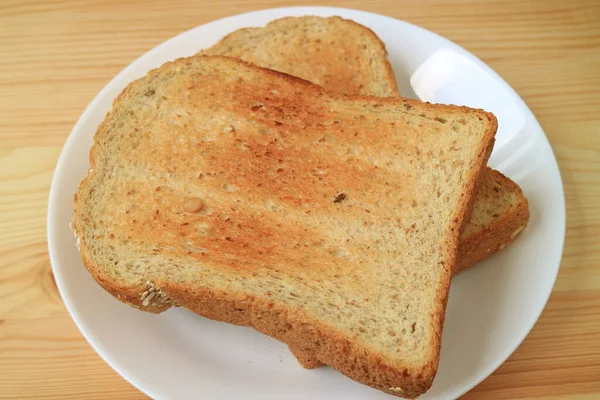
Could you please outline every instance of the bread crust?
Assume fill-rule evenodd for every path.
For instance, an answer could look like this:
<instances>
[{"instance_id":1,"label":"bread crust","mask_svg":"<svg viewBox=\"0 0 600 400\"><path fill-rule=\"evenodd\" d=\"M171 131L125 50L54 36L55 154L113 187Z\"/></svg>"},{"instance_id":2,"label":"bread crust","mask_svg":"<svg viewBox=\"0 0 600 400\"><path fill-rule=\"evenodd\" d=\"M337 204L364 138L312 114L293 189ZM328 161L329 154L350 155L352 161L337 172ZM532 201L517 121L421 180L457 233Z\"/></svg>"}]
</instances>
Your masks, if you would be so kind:
<instances>
[{"instance_id":1,"label":"bread crust","mask_svg":"<svg viewBox=\"0 0 600 400\"><path fill-rule=\"evenodd\" d=\"M508 178L499 172L488 167L481 179L493 179L499 182L509 191L517 197L517 201L513 203L509 209L503 212L489 224L482 229L469 235L462 235L460 240L459 251L459 258L453 273L457 274L475 265L480 261L501 250L516 240L527 225L530 217L530 213L527 199L518 185Z\"/></svg>"},{"instance_id":2,"label":"bread crust","mask_svg":"<svg viewBox=\"0 0 600 400\"><path fill-rule=\"evenodd\" d=\"M465 107L447 106L446 110L466 110L477 113L480 119L488 119L487 129L481 138L477 157L472 162L469 174L463 179L465 186L454 214L447 243L443 246L448 264L439 266L443 272L439 280L431 324L431 329L434 333L429 348L431 353L421 369L402 368L388 363L383 355L371 352L340 332L334 330L301 310L243 293L221 292L198 286L187 286L164 280L142 282L135 287L125 285L113 276L107 275L91 256L86 242L82 241L80 249L84 265L103 288L123 302L145 311L159 313L175 305L179 305L205 317L238 325L250 326L289 345L296 353L329 365L357 381L391 394L412 398L424 393L431 385L439 362L442 329L451 275L457 261L459 235L472 207L476 186L492 149L497 122L493 115L480 110L474 111ZM289 82L300 90L314 90L316 98L325 94L324 90L307 81L278 72L261 68L234 58L222 57L210 57L224 62L242 65L246 68L260 70L264 76L272 75ZM105 133L106 125L124 97L132 89L132 83L116 99L112 110L98 129L90 155L90 173L81 181L79 190L86 188L95 171L97 155L100 150L99 141ZM416 101L390 98L386 99L363 96L356 96L352 98L396 105L419 106L433 112L434 106ZM74 202L75 206L74 231L79 233L86 222L78 217L82 216L81 205L76 195ZM189 59L181 59L149 72L150 77ZM150 301L145 301L144 295L150 288L158 294Z\"/></svg>"}]
</instances>

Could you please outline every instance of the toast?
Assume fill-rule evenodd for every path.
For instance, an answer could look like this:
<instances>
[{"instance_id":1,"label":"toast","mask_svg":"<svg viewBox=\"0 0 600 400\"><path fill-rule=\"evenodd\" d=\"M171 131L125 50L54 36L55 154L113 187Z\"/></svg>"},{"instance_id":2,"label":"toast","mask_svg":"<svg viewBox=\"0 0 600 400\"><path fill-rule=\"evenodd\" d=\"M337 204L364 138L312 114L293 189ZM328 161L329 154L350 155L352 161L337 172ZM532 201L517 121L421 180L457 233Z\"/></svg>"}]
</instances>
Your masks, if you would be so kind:
<instances>
[{"instance_id":1,"label":"toast","mask_svg":"<svg viewBox=\"0 0 600 400\"><path fill-rule=\"evenodd\" d=\"M396 98L335 98L307 81L226 57L196 56L168 63L132 83L120 94L94 136L89 171L80 184L74 202L73 230L79 241L83 263L98 283L115 297L142 310L159 313L177 304L208 318L254 328L308 354L357 381L391 394L413 398L430 388L439 362L440 343L451 273L457 258L459 232L472 206L473 195L492 148L497 124L494 115L464 107L437 105Z\"/></svg>"},{"instance_id":2,"label":"toast","mask_svg":"<svg viewBox=\"0 0 600 400\"><path fill-rule=\"evenodd\" d=\"M299 77L320 85L333 95L363 95L381 97L399 97L394 75L383 43L372 30L353 21L335 17L327 18L312 16L282 18L271 22L262 28L245 28L233 32L201 54L236 57L251 63ZM525 227L529 220L528 202L518 185L497 171L488 168L476 200L474 210L461 238L458 263L454 272L458 273L510 244Z\"/></svg>"},{"instance_id":3,"label":"toast","mask_svg":"<svg viewBox=\"0 0 600 400\"><path fill-rule=\"evenodd\" d=\"M389 97L398 96L394 73L388 60L385 46L376 34L368 28L353 21L335 17L327 18L312 16L286 17L271 22L263 28L245 28L232 32L212 47L199 53L209 55L221 55L238 58L266 68L272 69L310 81L324 88L333 96L346 95L364 95L380 97Z\"/></svg>"}]
</instances>

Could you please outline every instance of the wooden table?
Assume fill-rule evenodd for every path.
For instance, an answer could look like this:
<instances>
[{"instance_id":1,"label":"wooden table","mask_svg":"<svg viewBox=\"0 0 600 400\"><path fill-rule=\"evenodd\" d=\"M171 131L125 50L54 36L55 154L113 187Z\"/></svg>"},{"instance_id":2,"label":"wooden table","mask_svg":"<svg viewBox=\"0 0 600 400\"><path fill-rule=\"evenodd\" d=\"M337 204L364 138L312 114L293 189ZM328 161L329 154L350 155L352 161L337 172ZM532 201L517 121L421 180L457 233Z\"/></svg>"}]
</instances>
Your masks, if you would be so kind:
<instances>
[{"instance_id":1,"label":"wooden table","mask_svg":"<svg viewBox=\"0 0 600 400\"><path fill-rule=\"evenodd\" d=\"M68 316L52 277L46 242L46 206L52 173L62 146L74 123L95 94L120 70L143 53L176 34L212 20L242 12L294 4L287 1L185 1L175 3L163 0L86 2L68 0L41 2L4 0L0 7L0 298L0 398L57 399L71 398L130 399L145 397L111 370L89 346ZM567 205L567 239L559 277L548 305L531 334L507 362L464 398L542 398L549 399L600 398L600 4L595 0L545 1L497 0L491 1L333 1L328 4L372 11L415 23L449 38L480 57L506 79L527 102L545 129L559 162L565 186Z\"/></svg>"}]
</instances>

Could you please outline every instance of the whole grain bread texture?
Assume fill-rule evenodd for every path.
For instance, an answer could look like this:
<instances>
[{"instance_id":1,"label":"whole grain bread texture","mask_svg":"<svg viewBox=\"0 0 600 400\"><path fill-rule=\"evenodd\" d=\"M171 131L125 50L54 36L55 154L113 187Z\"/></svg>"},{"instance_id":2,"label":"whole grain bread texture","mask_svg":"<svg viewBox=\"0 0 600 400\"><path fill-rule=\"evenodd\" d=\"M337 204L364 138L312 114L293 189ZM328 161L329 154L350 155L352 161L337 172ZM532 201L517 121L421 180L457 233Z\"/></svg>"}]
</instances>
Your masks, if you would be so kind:
<instances>
[{"instance_id":1,"label":"whole grain bread texture","mask_svg":"<svg viewBox=\"0 0 600 400\"><path fill-rule=\"evenodd\" d=\"M221 55L238 58L266 68L272 69L310 81L325 88L331 95L367 95L381 97L390 97L398 95L394 73L387 57L387 52L383 43L372 30L351 20L333 17L302 16L304 17L286 17L272 21L263 28L245 28L237 30L226 36L212 47L201 52L206 55Z\"/></svg>"},{"instance_id":2,"label":"whole grain bread texture","mask_svg":"<svg viewBox=\"0 0 600 400\"><path fill-rule=\"evenodd\" d=\"M381 97L399 97L395 79L384 44L372 30L351 20L334 17L303 16L278 19L261 28L245 28L233 32L201 54L236 57L251 63L299 77L320 85L332 95L363 95ZM513 242L529 221L528 201L517 184L493 169L488 167L476 197L475 206L461 238L458 261L454 273L462 271L500 250Z\"/></svg>"},{"instance_id":3,"label":"whole grain bread texture","mask_svg":"<svg viewBox=\"0 0 600 400\"><path fill-rule=\"evenodd\" d=\"M486 167L476 192L476 200L468 222L464 226L459 243L458 259L453 270L454 275L471 266L497 251L512 243L525 227L529 218L529 210L526 198L518 186L499 172ZM313 352L296 347L290 346L291 351L303 367L309 369L316 368L322 365Z\"/></svg>"},{"instance_id":4,"label":"whole grain bread texture","mask_svg":"<svg viewBox=\"0 0 600 400\"><path fill-rule=\"evenodd\" d=\"M473 210L462 232L459 244L459 258L454 270L455 274L475 265L480 261L497 252L514 242L516 238L527 226L530 216L528 201L521 189L517 184L499 172L487 167L478 186Z\"/></svg>"},{"instance_id":5,"label":"whole grain bread texture","mask_svg":"<svg viewBox=\"0 0 600 400\"><path fill-rule=\"evenodd\" d=\"M231 58L198 56L169 62L129 85L118 97L96 133L90 155L90 170L75 194L73 228L79 240L83 263L100 286L122 301L142 310L159 313L177 304L211 319L252 327L362 383L391 394L413 398L428 390L436 374L450 277L457 258L459 232L471 208L476 185L492 149L497 123L492 114L464 107L436 105L395 98L335 98L309 82Z\"/></svg>"}]
</instances>

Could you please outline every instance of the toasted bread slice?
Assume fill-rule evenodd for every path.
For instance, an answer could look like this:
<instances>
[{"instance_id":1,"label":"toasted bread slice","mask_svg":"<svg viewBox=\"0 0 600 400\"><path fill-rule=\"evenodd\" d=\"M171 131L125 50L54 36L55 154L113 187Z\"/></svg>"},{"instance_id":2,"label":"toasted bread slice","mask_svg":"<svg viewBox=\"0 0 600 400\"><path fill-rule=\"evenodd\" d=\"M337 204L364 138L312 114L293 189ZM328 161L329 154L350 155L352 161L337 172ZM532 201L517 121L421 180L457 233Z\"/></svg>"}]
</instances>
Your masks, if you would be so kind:
<instances>
[{"instance_id":1,"label":"toasted bread slice","mask_svg":"<svg viewBox=\"0 0 600 400\"><path fill-rule=\"evenodd\" d=\"M477 182L492 149L497 123L492 114L463 107L436 105L395 98L332 98L320 87L306 81L230 58L197 56L168 63L129 85L117 99L96 133L90 155L91 172L82 180L75 198L74 231L79 238L82 261L99 284L122 301L146 311L161 312L176 304L209 318L252 327L314 357L351 378L385 392L408 397L418 396L430 387L437 369L443 323L451 272L457 258L459 232L470 209Z\"/></svg>"},{"instance_id":2,"label":"toasted bread slice","mask_svg":"<svg viewBox=\"0 0 600 400\"><path fill-rule=\"evenodd\" d=\"M372 30L353 21L335 17L326 18L313 16L279 18L262 28L248 28L236 30L202 53L209 55L222 55L239 58L252 63L303 78L324 87L329 92L334 94L388 97L399 96L394 75L388 60L385 46ZM528 223L529 217L528 202L518 185L498 172L488 168L486 175L490 180L483 183L473 213L462 237L455 274L463 270L510 244ZM308 366L313 362L303 363ZM494 192L489 191L493 186Z\"/></svg>"},{"instance_id":3,"label":"toasted bread slice","mask_svg":"<svg viewBox=\"0 0 600 400\"><path fill-rule=\"evenodd\" d=\"M323 87L332 95L365 95L381 97L399 96L393 71L387 57L385 46L374 32L368 28L353 21L335 17L327 18L312 16L282 18L271 22L263 28L246 28L238 30L228 35L215 45L200 53L208 55L221 55L239 58L257 65L282 72L308 80Z\"/></svg>"}]
</instances>

